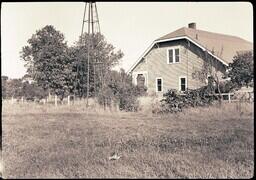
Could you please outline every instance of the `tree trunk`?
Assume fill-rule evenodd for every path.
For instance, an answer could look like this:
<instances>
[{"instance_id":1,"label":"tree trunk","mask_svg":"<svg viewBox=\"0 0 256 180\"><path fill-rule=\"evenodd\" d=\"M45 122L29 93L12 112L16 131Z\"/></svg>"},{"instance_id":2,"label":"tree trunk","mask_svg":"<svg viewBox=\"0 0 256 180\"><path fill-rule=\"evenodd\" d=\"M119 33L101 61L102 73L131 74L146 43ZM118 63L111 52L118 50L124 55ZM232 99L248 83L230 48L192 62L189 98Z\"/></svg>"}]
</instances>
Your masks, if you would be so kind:
<instances>
[{"instance_id":1,"label":"tree trunk","mask_svg":"<svg viewBox=\"0 0 256 180\"><path fill-rule=\"evenodd\" d=\"M219 79L217 75L215 75L216 79L215 81L217 86L218 95L220 95L218 97L219 105L223 104L222 103L222 97L220 89Z\"/></svg>"}]
</instances>

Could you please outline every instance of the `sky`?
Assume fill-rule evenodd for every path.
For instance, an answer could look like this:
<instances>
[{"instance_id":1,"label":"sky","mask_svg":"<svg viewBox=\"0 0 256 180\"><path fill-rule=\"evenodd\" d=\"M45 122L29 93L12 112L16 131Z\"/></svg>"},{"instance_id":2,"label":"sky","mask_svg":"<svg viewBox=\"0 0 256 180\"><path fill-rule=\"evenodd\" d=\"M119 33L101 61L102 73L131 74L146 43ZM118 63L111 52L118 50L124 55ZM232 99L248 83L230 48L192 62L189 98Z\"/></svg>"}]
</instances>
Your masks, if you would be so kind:
<instances>
[{"instance_id":1,"label":"sky","mask_svg":"<svg viewBox=\"0 0 256 180\"><path fill-rule=\"evenodd\" d=\"M105 37L107 41L115 46L116 50L120 50L125 54L117 68L123 68L127 71L143 53L148 46L156 39L164 35L183 27L187 27L188 23L195 22L198 29L219 33L237 36L253 43L253 6L248 2L152 2L96 2L97 6L101 32ZM20 57L20 52L23 46L27 45L27 40L38 30L47 25L52 25L64 34L66 40L70 46L77 40L81 32L84 7L84 2L31 2L9 3L1 3L1 75L5 75L11 78L21 78L26 72L23 61Z\"/></svg>"}]
</instances>

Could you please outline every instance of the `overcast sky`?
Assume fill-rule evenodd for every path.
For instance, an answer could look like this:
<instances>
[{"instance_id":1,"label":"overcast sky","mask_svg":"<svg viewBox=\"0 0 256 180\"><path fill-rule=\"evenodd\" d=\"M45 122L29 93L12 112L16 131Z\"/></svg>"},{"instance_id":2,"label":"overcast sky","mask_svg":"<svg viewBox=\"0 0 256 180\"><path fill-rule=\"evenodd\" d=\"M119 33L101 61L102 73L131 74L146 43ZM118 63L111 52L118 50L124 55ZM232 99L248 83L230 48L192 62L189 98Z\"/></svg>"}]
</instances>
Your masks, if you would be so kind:
<instances>
[{"instance_id":1,"label":"overcast sky","mask_svg":"<svg viewBox=\"0 0 256 180\"><path fill-rule=\"evenodd\" d=\"M253 43L253 8L251 4L247 2L204 2L182 2L178 3L168 2L97 2L97 5L101 29L101 33L104 34L108 42L124 52L124 56L120 65L127 71L131 66L154 40L181 27L187 26L189 22L197 22L197 29L238 36ZM19 54L23 46L27 45L27 40L38 30L46 25L52 25L63 33L69 45L73 44L78 38L81 32L82 21L84 8L84 2L32 2L26 3L2 3L1 10L1 75L6 75L12 78L20 78L25 74L26 70Z\"/></svg>"}]
</instances>

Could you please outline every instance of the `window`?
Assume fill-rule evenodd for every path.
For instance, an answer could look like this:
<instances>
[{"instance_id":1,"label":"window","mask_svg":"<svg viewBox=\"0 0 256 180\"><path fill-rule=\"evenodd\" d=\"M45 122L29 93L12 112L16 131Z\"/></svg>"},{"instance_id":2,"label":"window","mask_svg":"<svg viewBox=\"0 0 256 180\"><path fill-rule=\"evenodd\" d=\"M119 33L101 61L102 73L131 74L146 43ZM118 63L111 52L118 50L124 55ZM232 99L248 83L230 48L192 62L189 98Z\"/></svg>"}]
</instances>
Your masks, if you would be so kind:
<instances>
[{"instance_id":1,"label":"window","mask_svg":"<svg viewBox=\"0 0 256 180\"><path fill-rule=\"evenodd\" d=\"M175 61L178 62L179 62L179 49L175 49Z\"/></svg>"},{"instance_id":2,"label":"window","mask_svg":"<svg viewBox=\"0 0 256 180\"><path fill-rule=\"evenodd\" d=\"M186 77L180 77L180 84L179 82L180 85L179 90L182 91L186 91L187 86Z\"/></svg>"},{"instance_id":3,"label":"window","mask_svg":"<svg viewBox=\"0 0 256 180\"><path fill-rule=\"evenodd\" d=\"M145 76L142 74L138 74L137 77L137 86L141 88L143 88L145 85Z\"/></svg>"},{"instance_id":4,"label":"window","mask_svg":"<svg viewBox=\"0 0 256 180\"><path fill-rule=\"evenodd\" d=\"M169 63L173 63L173 57L174 59L173 54L173 49L170 49L169 52Z\"/></svg>"},{"instance_id":5,"label":"window","mask_svg":"<svg viewBox=\"0 0 256 180\"><path fill-rule=\"evenodd\" d=\"M138 86L143 85L147 87L148 82L147 78L148 80L148 75L147 71L139 71L137 72L133 72L132 74L132 78L133 84Z\"/></svg>"},{"instance_id":6,"label":"window","mask_svg":"<svg viewBox=\"0 0 256 180\"><path fill-rule=\"evenodd\" d=\"M156 91L158 92L162 92L162 87L163 85L162 78L156 78Z\"/></svg>"},{"instance_id":7,"label":"window","mask_svg":"<svg viewBox=\"0 0 256 180\"><path fill-rule=\"evenodd\" d=\"M173 49L168 49L168 54L167 52L168 56L167 55L168 59L167 63L169 64L176 63L180 62L179 53L179 48L171 48Z\"/></svg>"}]
</instances>

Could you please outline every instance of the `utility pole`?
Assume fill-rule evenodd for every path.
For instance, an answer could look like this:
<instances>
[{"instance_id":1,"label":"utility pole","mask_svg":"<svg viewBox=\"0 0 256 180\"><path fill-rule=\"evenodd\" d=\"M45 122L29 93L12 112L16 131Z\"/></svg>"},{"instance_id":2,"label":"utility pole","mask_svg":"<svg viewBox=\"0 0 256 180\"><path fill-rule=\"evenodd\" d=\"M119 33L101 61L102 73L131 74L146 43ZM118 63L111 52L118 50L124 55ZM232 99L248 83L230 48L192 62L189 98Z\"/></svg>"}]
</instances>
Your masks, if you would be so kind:
<instances>
[{"instance_id":1,"label":"utility pole","mask_svg":"<svg viewBox=\"0 0 256 180\"><path fill-rule=\"evenodd\" d=\"M82 37L84 33L84 26L87 25L87 32L88 36L87 47L87 70L86 91L87 89L86 96L86 107L88 107L88 101L90 89L90 76L91 78L90 71L90 61L93 60L93 64L94 78L94 92L96 91L96 87L95 82L96 81L95 74L95 70L96 60L91 59L91 52L94 52L94 45L93 40L95 33L100 33L100 28L97 9L96 2L92 1L88 2L85 2L84 14L83 19L81 37ZM86 20L86 16L88 12L88 14L87 18L88 17ZM87 4L88 6L88 11L87 10ZM83 40L83 38L80 39ZM86 43L86 41L83 42ZM77 71L78 73L80 72L78 71ZM91 48L92 46L92 50Z\"/></svg>"}]
</instances>

